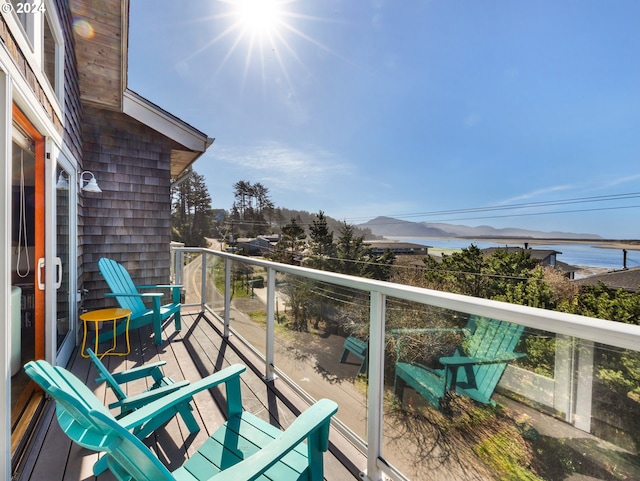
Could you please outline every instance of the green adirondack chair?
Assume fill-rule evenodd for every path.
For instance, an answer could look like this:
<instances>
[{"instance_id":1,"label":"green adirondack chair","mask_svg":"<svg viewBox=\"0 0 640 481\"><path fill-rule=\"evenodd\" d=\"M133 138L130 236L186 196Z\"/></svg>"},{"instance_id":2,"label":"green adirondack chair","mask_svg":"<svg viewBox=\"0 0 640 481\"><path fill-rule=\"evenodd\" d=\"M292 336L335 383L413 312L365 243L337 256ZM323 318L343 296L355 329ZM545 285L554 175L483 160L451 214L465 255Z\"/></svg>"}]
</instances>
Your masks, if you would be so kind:
<instances>
[{"instance_id":1,"label":"green adirondack chair","mask_svg":"<svg viewBox=\"0 0 640 481\"><path fill-rule=\"evenodd\" d=\"M109 409L120 408L120 413L117 418L121 417L136 409L179 389L189 385L189 381L174 381L171 377L165 376L161 368L166 362L162 361L148 364L118 373L110 373L101 361L91 349L87 349L88 354L99 374L96 383L105 382L116 397L117 401L109 405ZM134 395L127 395L120 385L149 377L150 385L147 390ZM182 406L177 410L191 433L197 432L199 427L192 413L192 407L190 403L186 406Z\"/></svg>"},{"instance_id":2,"label":"green adirondack chair","mask_svg":"<svg viewBox=\"0 0 640 481\"><path fill-rule=\"evenodd\" d=\"M182 286L176 285L135 286L125 267L113 260L105 258L101 258L98 263L99 269L112 292L104 295L110 297L115 297L121 308L130 309L132 312L129 325L130 330L152 323L154 334L154 343L158 345L162 343L162 322L173 315L176 330L181 330L180 305L180 291ZM150 292L140 293L138 289L170 289L172 302L161 306L162 292ZM102 340L110 340L113 336L112 331L100 334ZM118 328L116 335L122 334L126 326L122 323ZM150 308L144 304L143 299L150 299L152 304Z\"/></svg>"},{"instance_id":3,"label":"green adirondack chair","mask_svg":"<svg viewBox=\"0 0 640 481\"><path fill-rule=\"evenodd\" d=\"M215 373L217 384L225 382L226 390L228 421L218 428L182 466L171 472L163 465L151 450L132 434L123 421L132 418L137 422L154 417L159 409L167 403L176 402L182 398L182 389L137 410L120 420L116 420L104 407L91 407L74 388L59 386L37 373L35 377L56 401L58 412L64 412L61 423L65 433L78 444L91 450L104 453L104 463L118 480L137 481L197 481L204 480L225 481L268 479L283 481L294 480L323 481L323 454L328 448L330 417L337 412L337 404L327 399L320 400L303 413L284 432L249 413L243 412L239 377L245 366L233 366L227 370L234 370L231 374ZM42 361L28 363L25 369L33 375ZM60 368L55 368L56 373L65 379L71 374Z\"/></svg>"},{"instance_id":4,"label":"green adirondack chair","mask_svg":"<svg viewBox=\"0 0 640 481\"><path fill-rule=\"evenodd\" d=\"M74 441L81 446L99 452L105 451L104 438L93 429L92 413L100 413L111 420L127 432L131 431L134 438L142 440L164 425L177 414L189 409L193 396L197 393L239 376L246 368L241 365L234 365L219 371L187 386L183 387L117 419L110 412L84 383L70 372L60 367L55 367L43 360L27 362L24 367L25 372L56 401L56 414L61 429ZM108 467L104 456L93 466L94 474L98 475ZM152 410L140 411L153 404Z\"/></svg>"},{"instance_id":5,"label":"green adirondack chair","mask_svg":"<svg viewBox=\"0 0 640 481\"><path fill-rule=\"evenodd\" d=\"M343 346L343 352L339 363L346 363L349 353L351 353L362 361L358 370L358 375L366 374L368 363L368 343L359 339L351 334L345 340Z\"/></svg>"},{"instance_id":6,"label":"green adirondack chair","mask_svg":"<svg viewBox=\"0 0 640 481\"><path fill-rule=\"evenodd\" d=\"M426 334L435 330L424 329L403 331L399 330L393 331L397 338L398 361L395 366L395 395L402 402L405 387L410 386L436 408L440 408L443 400L452 391L484 404L493 404L491 397L508 363L525 355L513 352L524 330L524 326L492 319L472 316L465 330L469 334L452 356L439 358L442 369L434 369L415 362L408 363L400 361L402 350L402 339L404 335Z\"/></svg>"}]
</instances>

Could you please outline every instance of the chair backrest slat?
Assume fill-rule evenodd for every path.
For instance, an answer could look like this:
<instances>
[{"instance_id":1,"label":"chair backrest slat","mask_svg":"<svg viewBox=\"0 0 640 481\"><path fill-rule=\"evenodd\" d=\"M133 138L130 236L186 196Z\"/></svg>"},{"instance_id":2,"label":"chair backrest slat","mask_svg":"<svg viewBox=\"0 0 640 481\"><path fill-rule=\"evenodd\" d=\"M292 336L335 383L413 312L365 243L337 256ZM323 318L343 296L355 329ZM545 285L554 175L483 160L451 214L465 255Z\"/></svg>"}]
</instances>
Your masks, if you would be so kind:
<instances>
[{"instance_id":1,"label":"chair backrest slat","mask_svg":"<svg viewBox=\"0 0 640 481\"><path fill-rule=\"evenodd\" d=\"M99 373L101 378L105 380L105 381L116 396L119 401L121 401L127 398L127 396L118 383L111 374L106 368L102 362L91 349L86 349L89 356Z\"/></svg>"},{"instance_id":2,"label":"chair backrest slat","mask_svg":"<svg viewBox=\"0 0 640 481\"><path fill-rule=\"evenodd\" d=\"M478 317L474 320L475 330L465 344L465 352L470 357L493 359L513 354L524 329L524 326L503 321ZM483 395L487 397L491 396L506 367L507 362L490 364L479 364L469 368L460 381L475 383L475 388Z\"/></svg>"},{"instance_id":3,"label":"chair backrest slat","mask_svg":"<svg viewBox=\"0 0 640 481\"><path fill-rule=\"evenodd\" d=\"M114 294L120 293L125 294L137 294L138 292L127 270L122 265L111 259L105 258L101 258L98 263L99 269L109 287ZM132 310L132 316L135 317L139 313L148 310L139 296L115 296L120 307Z\"/></svg>"}]
</instances>

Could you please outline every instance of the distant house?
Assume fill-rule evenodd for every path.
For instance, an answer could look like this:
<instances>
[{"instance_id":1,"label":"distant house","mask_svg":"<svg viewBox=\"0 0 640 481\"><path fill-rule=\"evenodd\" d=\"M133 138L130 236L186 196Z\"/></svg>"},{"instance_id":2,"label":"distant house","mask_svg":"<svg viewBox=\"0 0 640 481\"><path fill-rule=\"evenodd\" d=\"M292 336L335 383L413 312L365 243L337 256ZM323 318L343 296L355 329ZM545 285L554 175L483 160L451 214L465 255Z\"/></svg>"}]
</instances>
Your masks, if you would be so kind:
<instances>
[{"instance_id":1,"label":"distant house","mask_svg":"<svg viewBox=\"0 0 640 481\"><path fill-rule=\"evenodd\" d=\"M237 249L242 249L247 255L264 255L270 253L274 247L273 236L259 236L255 238L238 238L236 245ZM275 243L279 238L277 235Z\"/></svg>"},{"instance_id":2,"label":"distant house","mask_svg":"<svg viewBox=\"0 0 640 481\"><path fill-rule=\"evenodd\" d=\"M601 283L614 290L623 289L629 292L640 292L640 266L632 268L608 272L594 275L576 280L575 283L581 286L594 286Z\"/></svg>"},{"instance_id":3,"label":"distant house","mask_svg":"<svg viewBox=\"0 0 640 481\"><path fill-rule=\"evenodd\" d=\"M228 214L226 210L224 209L213 209L212 212L212 216L215 222L222 222L227 214Z\"/></svg>"},{"instance_id":4,"label":"distant house","mask_svg":"<svg viewBox=\"0 0 640 481\"><path fill-rule=\"evenodd\" d=\"M397 255L427 255L429 247L424 245L412 243L383 240L369 240L364 243L371 248L373 253L377 255L382 254L388 250Z\"/></svg>"}]
</instances>

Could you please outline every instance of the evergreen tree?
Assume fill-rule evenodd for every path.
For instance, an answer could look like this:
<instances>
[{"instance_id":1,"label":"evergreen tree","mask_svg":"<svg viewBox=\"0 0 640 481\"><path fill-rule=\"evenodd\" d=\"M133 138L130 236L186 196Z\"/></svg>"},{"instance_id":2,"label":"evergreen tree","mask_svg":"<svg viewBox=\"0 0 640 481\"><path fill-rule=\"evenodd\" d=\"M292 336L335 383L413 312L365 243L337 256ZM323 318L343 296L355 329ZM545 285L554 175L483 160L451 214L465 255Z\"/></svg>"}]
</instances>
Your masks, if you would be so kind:
<instances>
[{"instance_id":1,"label":"evergreen tree","mask_svg":"<svg viewBox=\"0 0 640 481\"><path fill-rule=\"evenodd\" d=\"M334 263L334 259L336 252L334 243L333 232L329 230L326 217L323 211L319 211L310 228L309 252L309 258L306 264L310 267L322 270L331 270Z\"/></svg>"},{"instance_id":2,"label":"evergreen tree","mask_svg":"<svg viewBox=\"0 0 640 481\"><path fill-rule=\"evenodd\" d=\"M295 264L295 258L301 253L306 235L303 227L293 218L292 218L290 223L282 227L282 235L280 240L277 244L276 249L272 257L276 261L288 264Z\"/></svg>"},{"instance_id":3,"label":"evergreen tree","mask_svg":"<svg viewBox=\"0 0 640 481\"><path fill-rule=\"evenodd\" d=\"M172 236L174 240L181 242L188 246L207 246L206 237L211 235L213 220L211 213L211 199L206 186L204 177L193 170L188 179L182 182L173 192L172 225Z\"/></svg>"},{"instance_id":4,"label":"evergreen tree","mask_svg":"<svg viewBox=\"0 0 640 481\"><path fill-rule=\"evenodd\" d=\"M363 264L370 256L370 248L364 244L364 238L355 235L353 226L344 222L341 228L336 248L336 266L335 271L340 273L358 276L364 276L366 270Z\"/></svg>"},{"instance_id":5,"label":"evergreen tree","mask_svg":"<svg viewBox=\"0 0 640 481\"><path fill-rule=\"evenodd\" d=\"M239 237L249 236L250 237L258 235L268 230L271 223L266 221L265 216L266 214L270 220L273 214L274 206L273 202L269 199L269 189L259 182L254 184L247 181L237 181L233 186L235 200L231 209L231 221L234 222L234 228Z\"/></svg>"},{"instance_id":6,"label":"evergreen tree","mask_svg":"<svg viewBox=\"0 0 640 481\"><path fill-rule=\"evenodd\" d=\"M443 256L442 261L439 263L429 256L425 260L426 270L425 277L432 288L478 297L486 297L487 278L484 274L487 264L481 251L475 244L471 244L469 248L463 249L459 252L455 252L448 256Z\"/></svg>"}]
</instances>

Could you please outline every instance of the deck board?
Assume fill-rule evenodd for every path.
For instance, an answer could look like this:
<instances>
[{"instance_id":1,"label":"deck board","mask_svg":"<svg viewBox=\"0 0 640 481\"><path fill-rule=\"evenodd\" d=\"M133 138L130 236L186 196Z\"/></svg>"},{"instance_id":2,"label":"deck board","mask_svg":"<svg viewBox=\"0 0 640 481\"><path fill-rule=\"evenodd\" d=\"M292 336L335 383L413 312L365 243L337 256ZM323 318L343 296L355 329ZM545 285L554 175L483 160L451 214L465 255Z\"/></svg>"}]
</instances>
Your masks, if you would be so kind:
<instances>
[{"instance_id":1,"label":"deck board","mask_svg":"<svg viewBox=\"0 0 640 481\"><path fill-rule=\"evenodd\" d=\"M164 343L160 346L153 345L151 328L131 330L131 352L127 357L105 356L102 360L113 373L151 362L165 361L164 373L177 381L185 379L193 381L233 364L240 363L247 366L247 371L240 377L244 409L280 428L286 428L307 405L282 383L263 381L263 362L238 342L223 341L218 327L206 317L183 313L182 330L176 333L172 321L165 324L163 334ZM60 429L56 421L52 401L47 401L40 429L35 437L19 478L20 481L91 480L109 481L115 478L108 472L97 478L92 474L92 467L97 458L96 454L72 444ZM144 441L170 469L177 469L226 419L226 397L224 389L214 389L196 394L194 401L194 415L202 430L190 435L181 418L176 417ZM103 384L99 385L94 381L98 374L89 360L83 358L77 353L68 368L88 385L106 405L116 398ZM358 479L356 475L344 466L339 459L329 452L325 456L325 477L328 481ZM127 394L139 392L148 387L143 380L125 385ZM332 443L340 436L332 429Z\"/></svg>"}]
</instances>

